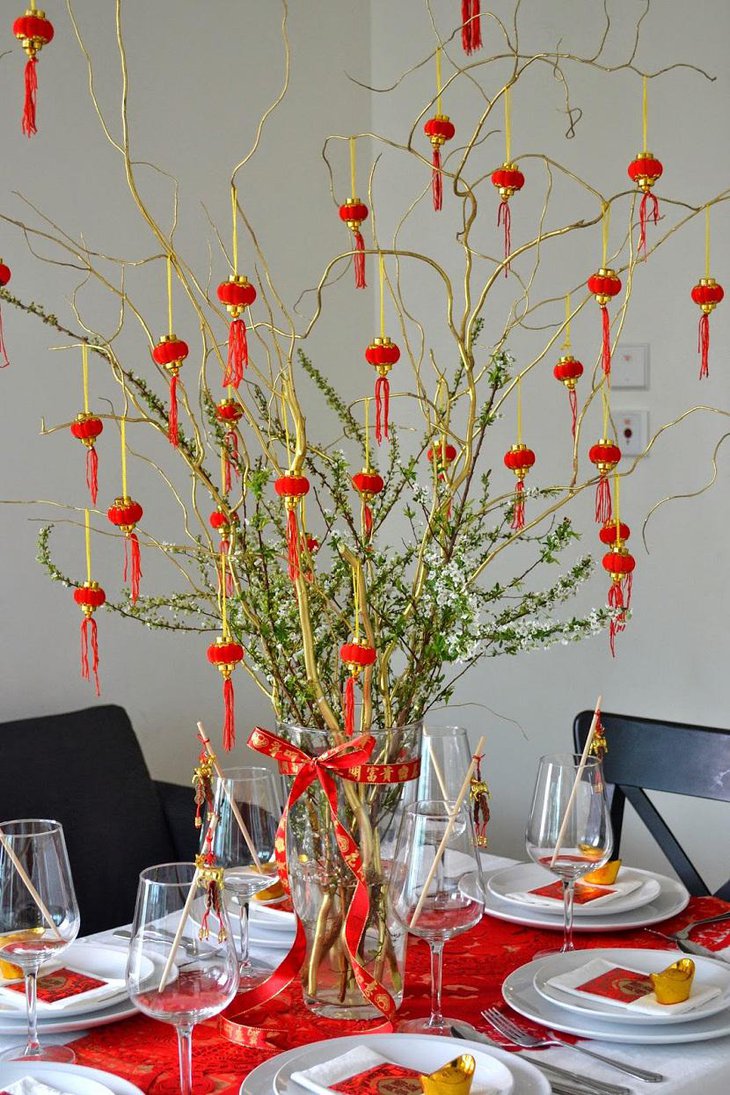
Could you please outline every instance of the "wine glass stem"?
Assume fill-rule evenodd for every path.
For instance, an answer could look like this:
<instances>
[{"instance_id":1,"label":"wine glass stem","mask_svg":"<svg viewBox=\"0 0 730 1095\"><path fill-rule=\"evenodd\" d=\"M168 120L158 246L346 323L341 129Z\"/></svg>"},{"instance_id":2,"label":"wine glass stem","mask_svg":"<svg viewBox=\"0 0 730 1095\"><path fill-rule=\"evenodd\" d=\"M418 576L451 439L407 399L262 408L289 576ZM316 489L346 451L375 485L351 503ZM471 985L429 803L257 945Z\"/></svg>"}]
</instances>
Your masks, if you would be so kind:
<instances>
[{"instance_id":1,"label":"wine glass stem","mask_svg":"<svg viewBox=\"0 0 730 1095\"><path fill-rule=\"evenodd\" d=\"M431 941L430 945L431 955L431 1013L428 1026L444 1026L442 1011L442 988L443 954L444 945L443 941Z\"/></svg>"},{"instance_id":2,"label":"wine glass stem","mask_svg":"<svg viewBox=\"0 0 730 1095\"><path fill-rule=\"evenodd\" d=\"M241 900L239 907L240 945L240 966L242 969L246 968L250 965L249 958L249 900Z\"/></svg>"},{"instance_id":3,"label":"wine glass stem","mask_svg":"<svg viewBox=\"0 0 730 1095\"><path fill-rule=\"evenodd\" d=\"M180 1087L181 1095L192 1095L192 1026L177 1026L179 1061Z\"/></svg>"},{"instance_id":4,"label":"wine glass stem","mask_svg":"<svg viewBox=\"0 0 730 1095\"><path fill-rule=\"evenodd\" d=\"M574 879L562 879L564 907L564 938L561 952L571 951L575 949L572 936L573 924L574 886L576 885Z\"/></svg>"},{"instance_id":5,"label":"wine glass stem","mask_svg":"<svg viewBox=\"0 0 730 1095\"><path fill-rule=\"evenodd\" d=\"M27 1045L23 1056L36 1056L40 1053L41 1048L37 1033L37 969L25 970L25 990L27 1014Z\"/></svg>"}]
</instances>

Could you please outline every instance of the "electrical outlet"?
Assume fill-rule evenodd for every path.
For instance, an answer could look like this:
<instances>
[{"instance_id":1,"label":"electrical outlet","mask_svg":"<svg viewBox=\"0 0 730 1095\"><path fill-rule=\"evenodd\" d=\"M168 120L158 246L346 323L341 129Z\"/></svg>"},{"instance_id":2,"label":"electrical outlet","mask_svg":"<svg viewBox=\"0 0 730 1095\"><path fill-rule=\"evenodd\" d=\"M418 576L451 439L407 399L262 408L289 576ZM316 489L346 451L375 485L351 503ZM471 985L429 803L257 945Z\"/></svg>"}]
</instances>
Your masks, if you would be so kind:
<instances>
[{"instance_id":1,"label":"electrical outlet","mask_svg":"<svg viewBox=\"0 0 730 1095\"><path fill-rule=\"evenodd\" d=\"M618 344L612 356L611 369L611 386L615 389L647 389L649 385L649 344Z\"/></svg>"},{"instance_id":2,"label":"electrical outlet","mask_svg":"<svg viewBox=\"0 0 730 1095\"><path fill-rule=\"evenodd\" d=\"M640 455L645 449L648 442L648 410L616 410L613 415L617 431L617 443L623 455L628 457Z\"/></svg>"}]
</instances>

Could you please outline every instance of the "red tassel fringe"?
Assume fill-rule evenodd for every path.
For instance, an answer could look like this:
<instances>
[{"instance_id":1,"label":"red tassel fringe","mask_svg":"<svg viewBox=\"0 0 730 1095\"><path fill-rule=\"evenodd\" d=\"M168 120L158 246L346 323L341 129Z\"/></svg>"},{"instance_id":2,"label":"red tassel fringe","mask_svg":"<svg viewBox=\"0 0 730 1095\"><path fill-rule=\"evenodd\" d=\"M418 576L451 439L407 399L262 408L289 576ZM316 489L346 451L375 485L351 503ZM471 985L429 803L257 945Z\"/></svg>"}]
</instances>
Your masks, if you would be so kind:
<instances>
[{"instance_id":1,"label":"red tassel fringe","mask_svg":"<svg viewBox=\"0 0 730 1095\"><path fill-rule=\"evenodd\" d=\"M91 671L93 672L96 695L100 696L100 685L98 673L99 659L97 628L96 620L92 617L84 617L81 623L81 675L84 680L90 680L89 647L91 647L92 657Z\"/></svg>"},{"instance_id":2,"label":"red tassel fringe","mask_svg":"<svg viewBox=\"0 0 730 1095\"><path fill-rule=\"evenodd\" d=\"M98 493L98 455L94 446L87 447L86 458L86 481L92 503L96 506Z\"/></svg>"},{"instance_id":3,"label":"red tassel fringe","mask_svg":"<svg viewBox=\"0 0 730 1095\"><path fill-rule=\"evenodd\" d=\"M699 320L698 337L698 351L701 356L701 365L699 375L699 379L708 378L709 374L709 351L710 341L709 314L702 313Z\"/></svg>"},{"instance_id":4,"label":"red tassel fringe","mask_svg":"<svg viewBox=\"0 0 730 1095\"><path fill-rule=\"evenodd\" d=\"M523 529L525 525L525 512L524 489L524 484L522 480L518 480L515 488L516 492L514 507L513 518L511 526L515 531L519 531Z\"/></svg>"},{"instance_id":5,"label":"red tassel fringe","mask_svg":"<svg viewBox=\"0 0 730 1095\"><path fill-rule=\"evenodd\" d=\"M615 658L615 639L617 634L625 630L626 624L626 611L629 604L624 602L624 595L622 586L620 581L614 581L609 589L608 600L608 606L618 611L617 614L611 619L609 633L609 637L611 653Z\"/></svg>"},{"instance_id":6,"label":"red tassel fringe","mask_svg":"<svg viewBox=\"0 0 730 1095\"><path fill-rule=\"evenodd\" d=\"M601 305L602 319L602 363L604 375L610 376L611 362L611 349L610 318L606 305Z\"/></svg>"},{"instance_id":7,"label":"red tassel fringe","mask_svg":"<svg viewBox=\"0 0 730 1095\"><path fill-rule=\"evenodd\" d=\"M375 386L376 419L375 430L376 441L379 445L384 438L389 439L389 428L388 424L389 414L389 406L390 390L388 378L385 376L379 376L376 381Z\"/></svg>"},{"instance_id":8,"label":"red tassel fringe","mask_svg":"<svg viewBox=\"0 0 730 1095\"><path fill-rule=\"evenodd\" d=\"M364 240L359 230L354 231L355 250L354 261L355 287L359 289L366 288L365 267Z\"/></svg>"},{"instance_id":9,"label":"red tassel fringe","mask_svg":"<svg viewBox=\"0 0 730 1095\"><path fill-rule=\"evenodd\" d=\"M595 510L595 519L597 523L602 524L612 519L612 509L611 492L607 477L604 474L599 480L596 491Z\"/></svg>"},{"instance_id":10,"label":"red tassel fringe","mask_svg":"<svg viewBox=\"0 0 730 1095\"><path fill-rule=\"evenodd\" d=\"M235 743L235 721L234 692L232 680L230 676L224 679L223 687L224 709L223 742L223 747L225 751L230 751L233 747Z\"/></svg>"},{"instance_id":11,"label":"red tassel fringe","mask_svg":"<svg viewBox=\"0 0 730 1095\"><path fill-rule=\"evenodd\" d=\"M170 406L168 420L168 438L171 444L177 448L179 443L178 432L178 410L177 393L178 377L176 374L171 377L170 384Z\"/></svg>"},{"instance_id":12,"label":"red tassel fringe","mask_svg":"<svg viewBox=\"0 0 730 1095\"><path fill-rule=\"evenodd\" d=\"M25 68L25 95L22 119L22 132L29 138L37 133L36 120L36 100L38 84L37 79L37 59L33 57L28 59Z\"/></svg>"},{"instance_id":13,"label":"red tassel fringe","mask_svg":"<svg viewBox=\"0 0 730 1095\"><path fill-rule=\"evenodd\" d=\"M647 226L649 219L653 220L654 225L658 224L659 214L659 203L657 197L651 192L646 192L643 196L640 205L640 225L639 252L646 260L647 238ZM651 200L652 206L651 212L648 209L648 205Z\"/></svg>"},{"instance_id":14,"label":"red tassel fringe","mask_svg":"<svg viewBox=\"0 0 730 1095\"><path fill-rule=\"evenodd\" d=\"M481 48L482 44L480 16L480 0L462 0L462 43L465 53L470 54Z\"/></svg>"},{"instance_id":15,"label":"red tassel fringe","mask_svg":"<svg viewBox=\"0 0 730 1095\"><path fill-rule=\"evenodd\" d=\"M373 528L373 522L372 511L369 505L365 504L363 508L363 518L365 539L369 542L372 536Z\"/></svg>"},{"instance_id":16,"label":"red tassel fringe","mask_svg":"<svg viewBox=\"0 0 730 1095\"><path fill-rule=\"evenodd\" d=\"M227 363L222 385L227 386L231 385L238 388L243 378L244 371L248 363L248 352L246 328L245 322L240 317L230 322Z\"/></svg>"},{"instance_id":17,"label":"red tassel fringe","mask_svg":"<svg viewBox=\"0 0 730 1095\"><path fill-rule=\"evenodd\" d=\"M343 701L344 732L349 736L352 736L354 732L354 716L355 712L354 693L354 678L351 674L348 678L344 688Z\"/></svg>"},{"instance_id":18,"label":"red tassel fringe","mask_svg":"<svg viewBox=\"0 0 730 1095\"><path fill-rule=\"evenodd\" d=\"M288 514L287 527L288 563L288 569L289 577L292 582L296 582L300 576L298 541L299 536L296 515L294 510L290 509Z\"/></svg>"},{"instance_id":19,"label":"red tassel fringe","mask_svg":"<svg viewBox=\"0 0 730 1095\"><path fill-rule=\"evenodd\" d=\"M436 212L442 210L443 194L443 181L441 171L441 159L439 146L434 146L432 158L432 185L433 207Z\"/></svg>"},{"instance_id":20,"label":"red tassel fringe","mask_svg":"<svg viewBox=\"0 0 730 1095\"><path fill-rule=\"evenodd\" d=\"M568 390L569 403L571 412L572 424L572 433L573 439L575 439L577 424L577 415L578 411L577 398L577 393L575 388L573 388Z\"/></svg>"},{"instance_id":21,"label":"red tassel fringe","mask_svg":"<svg viewBox=\"0 0 730 1095\"><path fill-rule=\"evenodd\" d=\"M136 533L132 532L127 540L125 536L124 551L124 561L123 580L125 584L129 580L130 590L130 599L134 605L139 597L141 573L141 555L139 543Z\"/></svg>"},{"instance_id":22,"label":"red tassel fringe","mask_svg":"<svg viewBox=\"0 0 730 1095\"><path fill-rule=\"evenodd\" d=\"M2 311L0 308L0 353L4 359L0 364L0 368L4 368L10 365L10 364L6 348L4 334L2 318Z\"/></svg>"},{"instance_id":23,"label":"red tassel fringe","mask_svg":"<svg viewBox=\"0 0 730 1095\"><path fill-rule=\"evenodd\" d=\"M497 223L498 227L503 224L504 228L504 259L508 260L511 250L511 213L508 201L502 201L499 205ZM507 277L510 269L509 262L505 261L504 275Z\"/></svg>"}]
</instances>

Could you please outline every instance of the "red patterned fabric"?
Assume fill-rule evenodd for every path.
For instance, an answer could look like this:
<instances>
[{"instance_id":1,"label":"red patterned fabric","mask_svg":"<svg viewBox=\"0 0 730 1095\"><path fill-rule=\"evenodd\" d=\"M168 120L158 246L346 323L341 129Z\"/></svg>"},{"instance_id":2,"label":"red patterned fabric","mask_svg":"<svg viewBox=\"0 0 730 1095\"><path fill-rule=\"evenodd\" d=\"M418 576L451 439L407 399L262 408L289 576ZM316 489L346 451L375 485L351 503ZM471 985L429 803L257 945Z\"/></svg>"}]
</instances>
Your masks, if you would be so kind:
<instances>
[{"instance_id":1,"label":"red patterned fabric","mask_svg":"<svg viewBox=\"0 0 730 1095\"><path fill-rule=\"evenodd\" d=\"M237 1095L242 1079L255 1067L283 1050L326 1038L366 1032L369 1025L319 1020L303 1004L298 982L260 1009L260 1013L250 1012L250 1021L266 1028L266 1047L238 1047L221 1036L215 1018L196 1027L193 1039L194 1094L221 1093ZM558 942L558 934L485 918L475 928L446 946L444 969L444 1012L483 1029L480 1011L489 1006L502 1004L500 987L507 974L531 960L536 952ZM73 1045L79 1064L107 1070L129 1080L151 1095L177 1095L179 1090L176 1036L173 1027L141 1016L96 1029ZM430 994L430 968L428 947L422 940L409 941L405 999L398 1018L412 1018L428 1014ZM580 948L617 946L656 949L663 945L659 938L641 930L614 934L582 934L577 938ZM661 924L661 929L672 933L691 921L727 910L730 906L716 898L693 898L685 912ZM726 922L695 931L693 939L714 950L730 945L730 926Z\"/></svg>"}]
</instances>

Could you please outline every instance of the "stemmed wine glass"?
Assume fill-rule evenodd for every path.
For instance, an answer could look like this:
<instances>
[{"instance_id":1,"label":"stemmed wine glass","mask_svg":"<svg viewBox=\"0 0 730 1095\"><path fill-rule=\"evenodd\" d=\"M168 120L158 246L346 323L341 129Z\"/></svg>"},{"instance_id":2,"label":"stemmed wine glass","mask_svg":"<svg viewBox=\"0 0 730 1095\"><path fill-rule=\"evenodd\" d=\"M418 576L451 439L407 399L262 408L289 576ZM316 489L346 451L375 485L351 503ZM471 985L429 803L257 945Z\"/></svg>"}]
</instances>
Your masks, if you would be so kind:
<instances>
[{"instance_id":1,"label":"stemmed wine glass","mask_svg":"<svg viewBox=\"0 0 730 1095\"><path fill-rule=\"evenodd\" d=\"M170 863L147 868L140 875L126 974L127 989L134 1005L145 1014L175 1026L178 1038L181 1095L192 1095L192 1030L196 1024L221 1012L234 998L238 985L238 962L227 914L220 890L221 871L215 868L198 870L193 863Z\"/></svg>"},{"instance_id":2,"label":"stemmed wine glass","mask_svg":"<svg viewBox=\"0 0 730 1095\"><path fill-rule=\"evenodd\" d=\"M551 754L540 758L531 810L526 829L526 848L531 859L558 876L562 883L564 906L564 934L562 952L575 950L572 938L574 889L578 878L603 865L609 860L613 842L610 816L606 799L600 758L590 756L583 762L578 754Z\"/></svg>"},{"instance_id":3,"label":"stemmed wine glass","mask_svg":"<svg viewBox=\"0 0 730 1095\"><path fill-rule=\"evenodd\" d=\"M431 950L431 1013L429 1017L398 1023L398 1031L450 1036L452 1020L444 1018L441 1007L443 952L446 941L469 930L481 919L483 889L479 857L475 847L472 820L465 804L457 810L454 801L439 799L416 802L406 809L401 826L389 884L389 898L394 915L409 932L427 940Z\"/></svg>"},{"instance_id":4,"label":"stemmed wine glass","mask_svg":"<svg viewBox=\"0 0 730 1095\"><path fill-rule=\"evenodd\" d=\"M55 820L26 819L3 822L0 828L0 957L22 969L24 975L28 1025L27 1045L6 1050L1 1056L8 1061L22 1058L60 1062L74 1062L74 1051L65 1046L40 1046L37 1032L37 975L43 962L60 955L78 935L80 916L73 885L62 826Z\"/></svg>"},{"instance_id":5,"label":"stemmed wine glass","mask_svg":"<svg viewBox=\"0 0 730 1095\"><path fill-rule=\"evenodd\" d=\"M226 898L237 908L239 920L239 936L240 986L242 990L253 986L269 975L272 969L252 960L249 954L249 902L255 894L271 886L275 879L264 869L273 857L276 832L281 811L278 793L272 772L264 767L248 766L223 770L222 779L215 780L213 814L217 818L212 839L212 850L219 865L224 868ZM251 847L242 834L239 817L250 835Z\"/></svg>"},{"instance_id":6,"label":"stemmed wine glass","mask_svg":"<svg viewBox=\"0 0 730 1095\"><path fill-rule=\"evenodd\" d=\"M444 799L453 800L457 798L472 759L472 752L470 748L466 728L454 726L432 726L424 725L422 739L421 761L416 798L421 801L426 800Z\"/></svg>"}]
</instances>

